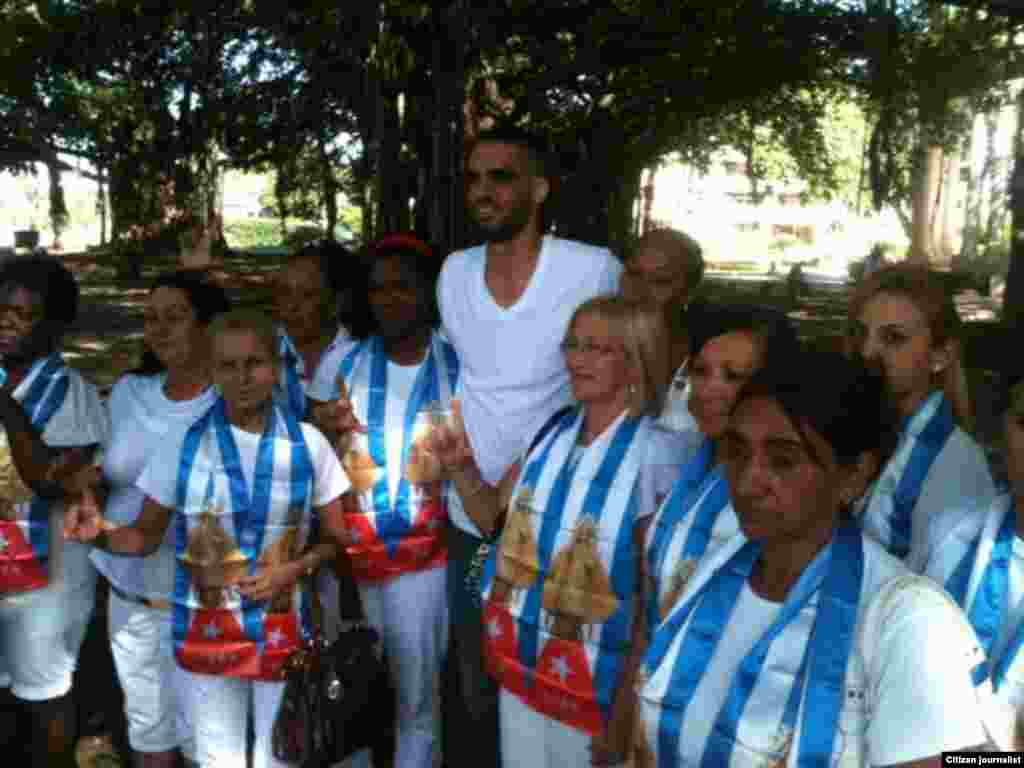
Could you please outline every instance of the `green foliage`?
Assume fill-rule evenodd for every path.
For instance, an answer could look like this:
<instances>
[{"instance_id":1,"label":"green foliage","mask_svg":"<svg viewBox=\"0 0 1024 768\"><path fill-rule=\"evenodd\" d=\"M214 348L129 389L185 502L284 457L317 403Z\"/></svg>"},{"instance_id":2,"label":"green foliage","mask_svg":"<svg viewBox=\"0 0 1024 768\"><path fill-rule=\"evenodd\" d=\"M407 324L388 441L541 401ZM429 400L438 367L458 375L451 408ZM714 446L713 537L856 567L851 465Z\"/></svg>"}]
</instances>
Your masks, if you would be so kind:
<instances>
[{"instance_id":1,"label":"green foliage","mask_svg":"<svg viewBox=\"0 0 1024 768\"><path fill-rule=\"evenodd\" d=\"M235 250L242 250L259 247L282 247L280 224L276 220L267 218L252 218L225 222L224 227L225 238L229 247Z\"/></svg>"},{"instance_id":2,"label":"green foliage","mask_svg":"<svg viewBox=\"0 0 1024 768\"><path fill-rule=\"evenodd\" d=\"M317 226L309 225L303 225L289 231L284 241L284 245L290 250L297 250L310 243L316 242L324 239L325 234L323 229Z\"/></svg>"}]
</instances>

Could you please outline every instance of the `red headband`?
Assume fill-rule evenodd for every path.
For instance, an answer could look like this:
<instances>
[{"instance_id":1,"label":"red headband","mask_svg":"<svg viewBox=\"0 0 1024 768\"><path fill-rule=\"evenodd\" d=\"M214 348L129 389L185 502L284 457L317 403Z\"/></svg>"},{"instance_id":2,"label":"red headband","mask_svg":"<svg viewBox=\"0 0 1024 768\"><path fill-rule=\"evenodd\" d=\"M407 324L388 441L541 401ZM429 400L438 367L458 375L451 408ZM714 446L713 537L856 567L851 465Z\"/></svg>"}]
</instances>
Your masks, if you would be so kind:
<instances>
[{"instance_id":1,"label":"red headband","mask_svg":"<svg viewBox=\"0 0 1024 768\"><path fill-rule=\"evenodd\" d=\"M384 236L369 247L370 255L376 258L386 251L401 248L412 250L428 258L433 258L433 251L425 242L411 234L405 233L395 233Z\"/></svg>"}]
</instances>

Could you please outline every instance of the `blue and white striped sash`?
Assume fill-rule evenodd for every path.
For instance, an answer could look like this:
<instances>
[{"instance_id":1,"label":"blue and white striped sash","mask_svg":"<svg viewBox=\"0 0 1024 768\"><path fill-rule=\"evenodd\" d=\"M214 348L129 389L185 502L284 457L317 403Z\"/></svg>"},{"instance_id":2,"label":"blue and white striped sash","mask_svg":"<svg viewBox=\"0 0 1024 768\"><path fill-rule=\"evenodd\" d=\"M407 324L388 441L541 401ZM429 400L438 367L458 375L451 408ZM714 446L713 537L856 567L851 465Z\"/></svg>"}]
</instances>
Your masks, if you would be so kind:
<instances>
[{"instance_id":1,"label":"blue and white striped sash","mask_svg":"<svg viewBox=\"0 0 1024 768\"><path fill-rule=\"evenodd\" d=\"M831 543L809 564L784 602L775 621L742 660L700 755L688 755L685 764L707 768L729 766L746 711L779 712L779 721L771 732L791 736L799 730L797 765L801 768L829 768L843 697L847 663L852 649L864 570L864 549L860 531L855 526L842 526ZM658 628L649 645L642 668L650 689L660 691L660 713L657 720L656 751L659 766L680 765L679 744L688 717L706 717L708 713L691 713L687 711L761 550L756 542L735 543L736 551L681 603ZM774 642L782 637L777 650Z\"/></svg>"},{"instance_id":2,"label":"blue and white striped sash","mask_svg":"<svg viewBox=\"0 0 1024 768\"><path fill-rule=\"evenodd\" d=\"M281 368L279 380L275 388L279 397L283 399L284 403L301 419L305 415L306 407L306 396L302 381L305 370L305 363L290 337L284 329L279 327L278 332L280 364Z\"/></svg>"},{"instance_id":3,"label":"blue and white striped sash","mask_svg":"<svg viewBox=\"0 0 1024 768\"><path fill-rule=\"evenodd\" d=\"M544 584L559 549L568 544L578 524L588 519L598 530L598 552L610 578L611 585L620 606L605 623L593 627L584 643L593 676L596 699L607 717L620 679L624 658L631 638L636 569L633 530L639 503L639 473L646 458L648 421L622 416L572 460L584 419L581 409L569 410L528 455L511 504L523 490L532 494L532 505L538 514L531 519L537 543L538 579L532 587L510 600L509 609L518 626L518 661L525 670L535 671L551 618L543 606ZM495 548L484 568L483 580L485 599L493 584L500 546Z\"/></svg>"},{"instance_id":4,"label":"blue and white striped sash","mask_svg":"<svg viewBox=\"0 0 1024 768\"><path fill-rule=\"evenodd\" d=\"M183 562L191 533L202 513L218 506L227 512L217 520L233 538L246 560L249 574L257 572L260 557L279 531L283 535L294 528L298 534L296 544L301 549L303 528L309 522L313 480L312 461L295 414L276 403L259 442L251 489L245 475L240 455L227 418L223 399L219 399L206 414L189 429L184 439L176 487L176 555L178 560L175 582L174 635L177 648L184 644L191 622L192 611L198 606L189 571ZM230 608L239 613L246 636L262 652L265 642L264 621L268 604L240 596ZM301 602L305 631L309 629L306 603Z\"/></svg>"},{"instance_id":5,"label":"blue and white striped sash","mask_svg":"<svg viewBox=\"0 0 1024 768\"><path fill-rule=\"evenodd\" d=\"M646 612L650 631L662 619L660 602L672 588L673 574L679 565L689 565L691 572L708 549L716 523L723 510L730 505L729 489L722 468L714 465L714 448L712 440L705 440L696 455L681 468L679 477L658 513L654 523L647 554L652 587ZM670 553L675 553L675 557L669 558Z\"/></svg>"},{"instance_id":6,"label":"blue and white striped sash","mask_svg":"<svg viewBox=\"0 0 1024 768\"><path fill-rule=\"evenodd\" d=\"M1016 532L1016 518L1012 497L1000 496L993 504L983 529L953 571L945 586L950 595L964 610L988 659L988 668L994 690L998 691L1024 643L1024 624L1013 629L1009 642L1002 650L998 658L992 658L994 646L1010 611L1009 600L1009 572L1013 559L1013 543Z\"/></svg>"},{"instance_id":7,"label":"blue and white striped sash","mask_svg":"<svg viewBox=\"0 0 1024 768\"><path fill-rule=\"evenodd\" d=\"M871 495L862 509L861 519L863 528L897 558L905 558L910 552L913 530L913 512L933 463L955 429L952 408L940 391L931 395L913 416L907 420L902 431L899 447L888 462Z\"/></svg>"},{"instance_id":8,"label":"blue and white striped sash","mask_svg":"<svg viewBox=\"0 0 1024 768\"><path fill-rule=\"evenodd\" d=\"M417 415L432 406L449 407L458 380L459 364L453 347L434 333L413 385L404 413L400 468L389 468L387 444L388 362L382 339L375 337L356 344L342 360L338 374L346 383L357 417L368 429L367 440L370 456L380 471L378 479L364 499L364 506L372 509L373 527L392 553L416 521L417 502L410 483L402 470L407 461L414 436ZM399 477L395 495L392 500L389 476L397 470Z\"/></svg>"},{"instance_id":9,"label":"blue and white striped sash","mask_svg":"<svg viewBox=\"0 0 1024 768\"><path fill-rule=\"evenodd\" d=\"M53 415L62 407L69 390L70 382L63 359L58 353L36 361L30 369L22 385L23 394L17 398L35 430L42 434ZM30 544L38 562L43 563L48 559L50 538L50 514L54 500L34 495L29 505L27 524Z\"/></svg>"}]
</instances>

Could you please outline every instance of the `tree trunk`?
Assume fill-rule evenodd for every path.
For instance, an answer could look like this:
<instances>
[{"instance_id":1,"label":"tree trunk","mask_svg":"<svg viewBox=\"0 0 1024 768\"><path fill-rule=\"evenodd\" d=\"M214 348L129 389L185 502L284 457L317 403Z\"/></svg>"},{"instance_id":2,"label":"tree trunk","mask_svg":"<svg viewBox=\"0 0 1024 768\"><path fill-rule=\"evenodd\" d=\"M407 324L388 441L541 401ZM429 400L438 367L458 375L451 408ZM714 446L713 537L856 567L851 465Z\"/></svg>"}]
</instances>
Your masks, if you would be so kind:
<instances>
[{"instance_id":1,"label":"tree trunk","mask_svg":"<svg viewBox=\"0 0 1024 768\"><path fill-rule=\"evenodd\" d=\"M1015 166L1011 190L1012 229L1010 259L1002 310L1002 321L1009 332L1008 339L1018 339L1024 327L1024 89L1020 89L1017 99L1017 123L1015 143Z\"/></svg>"},{"instance_id":2,"label":"tree trunk","mask_svg":"<svg viewBox=\"0 0 1024 768\"><path fill-rule=\"evenodd\" d=\"M105 179L103 167L101 165L98 169L96 211L99 218L100 230L100 246L106 246L107 242L107 215L108 211Z\"/></svg>"},{"instance_id":3,"label":"tree trunk","mask_svg":"<svg viewBox=\"0 0 1024 768\"><path fill-rule=\"evenodd\" d=\"M968 170L964 207L964 221L963 238L959 256L956 261L956 266L961 269L968 267L977 258L980 218L979 175L973 163L973 143L969 134L965 142L964 153L964 161Z\"/></svg>"},{"instance_id":4,"label":"tree trunk","mask_svg":"<svg viewBox=\"0 0 1024 768\"><path fill-rule=\"evenodd\" d=\"M321 134L317 139L319 163L321 174L321 181L322 195L326 225L326 235L329 240L335 240L335 231L338 221L337 191L338 187L334 174L334 168L326 149L326 138Z\"/></svg>"},{"instance_id":5,"label":"tree trunk","mask_svg":"<svg viewBox=\"0 0 1024 768\"><path fill-rule=\"evenodd\" d=\"M402 141L401 126L398 110L398 95L393 93L386 95L382 94L378 106L378 132L379 148L377 156L378 166L376 177L377 221L377 236L406 229L409 216L406 179L402 177L401 158L401 145Z\"/></svg>"},{"instance_id":6,"label":"tree trunk","mask_svg":"<svg viewBox=\"0 0 1024 768\"><path fill-rule=\"evenodd\" d=\"M977 186L977 198L975 214L976 218L976 237L980 247L987 247L989 240L989 234L988 230L989 220L987 213L992 206L993 194L992 186L994 182L995 170L998 159L996 152L995 139L999 120L987 112L984 116L985 130L985 154ZM984 229L982 225L983 216L986 223Z\"/></svg>"},{"instance_id":7,"label":"tree trunk","mask_svg":"<svg viewBox=\"0 0 1024 768\"><path fill-rule=\"evenodd\" d=\"M933 233L934 214L943 170L943 151L941 147L933 145L922 135L922 142L917 151L917 155L912 192L911 244L908 260L915 263L928 264L934 256Z\"/></svg>"},{"instance_id":8,"label":"tree trunk","mask_svg":"<svg viewBox=\"0 0 1024 768\"><path fill-rule=\"evenodd\" d=\"M935 215L937 227L936 258L938 264L943 267L952 268L955 256L957 252L957 234L954 230L954 219L955 207L959 194L959 177L960 169L959 154L955 152L948 152L945 157L942 181L940 186L941 196Z\"/></svg>"},{"instance_id":9,"label":"tree trunk","mask_svg":"<svg viewBox=\"0 0 1024 768\"><path fill-rule=\"evenodd\" d=\"M280 227L282 244L286 243L287 235L287 227L288 205L287 196L290 190L290 181L285 170L279 167L276 172L274 190Z\"/></svg>"},{"instance_id":10,"label":"tree trunk","mask_svg":"<svg viewBox=\"0 0 1024 768\"><path fill-rule=\"evenodd\" d=\"M641 180L643 168L625 168L623 172L612 177L615 181L610 190L608 209L608 247L620 257L627 252L632 245L632 234L634 230L635 208L641 192Z\"/></svg>"}]
</instances>

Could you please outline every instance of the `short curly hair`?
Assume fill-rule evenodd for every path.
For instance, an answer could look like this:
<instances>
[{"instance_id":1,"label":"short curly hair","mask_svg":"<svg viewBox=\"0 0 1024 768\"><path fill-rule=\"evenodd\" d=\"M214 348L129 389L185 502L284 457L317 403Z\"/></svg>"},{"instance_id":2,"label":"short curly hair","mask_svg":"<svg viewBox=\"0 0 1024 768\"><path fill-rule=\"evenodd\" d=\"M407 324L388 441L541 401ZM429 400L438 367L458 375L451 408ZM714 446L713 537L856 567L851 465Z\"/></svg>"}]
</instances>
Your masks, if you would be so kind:
<instances>
[{"instance_id":1,"label":"short curly hair","mask_svg":"<svg viewBox=\"0 0 1024 768\"><path fill-rule=\"evenodd\" d=\"M0 266L0 288L21 287L37 295L42 305L44 320L64 332L76 319L80 293L77 281L69 270L56 260L48 256L32 254L12 258L5 261Z\"/></svg>"}]
</instances>

